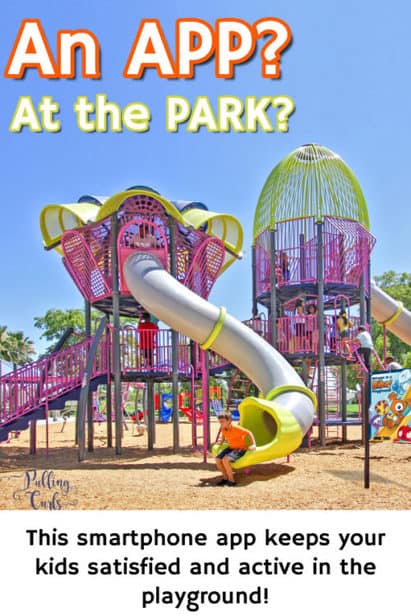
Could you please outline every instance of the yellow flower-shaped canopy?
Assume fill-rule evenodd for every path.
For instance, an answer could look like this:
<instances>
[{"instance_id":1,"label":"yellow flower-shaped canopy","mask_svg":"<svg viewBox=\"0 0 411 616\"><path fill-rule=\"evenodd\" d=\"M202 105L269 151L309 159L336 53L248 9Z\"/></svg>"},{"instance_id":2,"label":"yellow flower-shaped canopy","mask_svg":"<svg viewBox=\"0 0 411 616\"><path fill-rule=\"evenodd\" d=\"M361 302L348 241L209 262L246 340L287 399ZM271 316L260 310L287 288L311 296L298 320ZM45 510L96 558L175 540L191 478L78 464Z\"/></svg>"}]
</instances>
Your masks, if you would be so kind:
<instances>
[{"instance_id":1,"label":"yellow flower-shaped canopy","mask_svg":"<svg viewBox=\"0 0 411 616\"><path fill-rule=\"evenodd\" d=\"M167 214L183 226L196 229L203 228L208 235L216 237L222 241L226 249L226 253L222 271L226 269L238 258L242 257L243 231L241 225L234 216L210 211L202 204L197 202L172 202L148 187L136 187L117 193L110 197L96 197L88 195L80 198L77 203L61 204L49 204L42 209L40 216L40 226L45 249L55 248L60 254L62 253L60 243L62 235L65 231L82 227L107 218L117 211L128 198L139 195L145 195L153 198L163 206ZM184 203L184 207L178 207L180 203Z\"/></svg>"}]
</instances>

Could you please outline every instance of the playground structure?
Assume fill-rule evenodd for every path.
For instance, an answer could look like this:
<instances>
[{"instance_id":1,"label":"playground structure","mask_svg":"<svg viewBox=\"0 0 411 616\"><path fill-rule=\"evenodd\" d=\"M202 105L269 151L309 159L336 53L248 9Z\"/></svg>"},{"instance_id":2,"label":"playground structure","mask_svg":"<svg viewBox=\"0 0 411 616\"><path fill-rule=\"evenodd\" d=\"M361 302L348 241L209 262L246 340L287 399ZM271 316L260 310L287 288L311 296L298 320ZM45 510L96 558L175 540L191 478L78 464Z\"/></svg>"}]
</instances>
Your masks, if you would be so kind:
<instances>
[{"instance_id":1,"label":"playground structure","mask_svg":"<svg viewBox=\"0 0 411 616\"><path fill-rule=\"evenodd\" d=\"M368 369L358 348L356 337L359 325L364 323L369 329L372 311L378 320L410 343L410 314L370 282L370 255L376 239L370 233L367 207L359 184L353 173L340 157L326 147L310 144L295 150L274 168L263 187L255 213L253 235L253 317L256 318L261 308L266 312L267 323L263 328L275 346L299 372L318 397L318 412L314 423L318 425L320 443L325 444L327 435L336 436L341 427L343 442L347 434L347 425L362 424L361 407L354 417L347 412L347 365L354 365L361 385L363 411L368 403ZM339 319L344 311L348 325L343 335L339 330ZM374 352L376 368L384 369L381 361Z\"/></svg>"},{"instance_id":2,"label":"playground structure","mask_svg":"<svg viewBox=\"0 0 411 616\"><path fill-rule=\"evenodd\" d=\"M149 187L134 186L109 198L83 196L74 204L45 206L39 218L46 250L57 250L65 267L86 302L86 338L1 377L0 442L12 431L31 427L34 452L36 419L47 418L50 410L63 407L66 400L79 399L77 436L81 461L86 456L85 424L88 450L93 451L93 392L101 385L106 385L106 416L115 420L115 449L120 455L123 425L122 383L142 383L146 391L148 449L155 446L155 385L171 381L173 438L174 452L179 448L179 409L191 408L192 443L206 454L210 447L210 374L228 376L228 408L235 411L239 404L240 422L256 434L257 452L248 452L236 466L244 466L286 455L298 448L314 421L319 427L320 442L324 445L330 427L341 427L344 440L348 424L361 423L361 415L351 419L347 414L346 366L355 361L365 391L369 375L354 342L358 325L371 322L371 298L380 311L381 321L401 335L410 331L411 314L371 285L369 270L370 254L375 241L369 230L368 212L358 181L343 161L327 148L308 144L294 151L274 168L261 193L255 213L252 264L253 281L252 318L241 323L207 300L215 282L242 254L242 227L234 216L211 212L200 202L170 201ZM145 310L160 320L160 328L148 339L134 326L120 327L120 315L138 319ZM338 337L336 325L340 310L345 309L352 324L349 336L344 341ZM97 331L91 335L91 306L103 314ZM190 392L191 406L183 406L178 383L184 383ZM295 310L302 301L315 307L311 314ZM113 446L112 421L107 421L107 445Z\"/></svg>"},{"instance_id":3,"label":"playground structure","mask_svg":"<svg viewBox=\"0 0 411 616\"><path fill-rule=\"evenodd\" d=\"M293 152L277 165L268 178L259 198L254 218L253 273L253 315L257 315L260 306L267 311L268 326L272 341L291 364L301 371L305 382L310 383L318 398L318 415L315 422L319 427L320 442L324 445L329 428L341 426L345 441L347 425L361 424L361 416L349 417L347 413L347 364L361 360L353 344L359 325L370 323L370 285L369 266L370 256L375 240L369 231L368 212L361 189L353 173L339 157L326 148L309 144ZM343 310L350 325L343 339L339 333L338 320ZM361 361L364 377L366 368Z\"/></svg>"}]
</instances>

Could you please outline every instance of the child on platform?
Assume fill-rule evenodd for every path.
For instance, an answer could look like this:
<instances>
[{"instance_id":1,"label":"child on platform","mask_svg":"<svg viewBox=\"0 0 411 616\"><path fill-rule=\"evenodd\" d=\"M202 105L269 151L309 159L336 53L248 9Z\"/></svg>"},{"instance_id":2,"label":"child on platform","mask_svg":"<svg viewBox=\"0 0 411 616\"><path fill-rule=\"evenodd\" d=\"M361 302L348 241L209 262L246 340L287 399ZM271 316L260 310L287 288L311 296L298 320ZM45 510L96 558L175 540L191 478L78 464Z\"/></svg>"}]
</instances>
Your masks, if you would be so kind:
<instances>
[{"instance_id":1,"label":"child on platform","mask_svg":"<svg viewBox=\"0 0 411 616\"><path fill-rule=\"evenodd\" d=\"M216 457L216 462L217 468L222 472L222 477L216 485L223 486L233 487L237 485L234 479L233 470L230 464L239 459L245 454L247 450L256 450L256 444L253 434L248 430L240 426L232 424L231 413L225 412L220 414L218 418L221 428L221 439L220 443L228 442L228 447L221 451Z\"/></svg>"},{"instance_id":2,"label":"child on platform","mask_svg":"<svg viewBox=\"0 0 411 616\"><path fill-rule=\"evenodd\" d=\"M151 321L150 315L148 312L144 311L141 316L138 324L137 331L139 335L139 343L142 359L142 367L146 369L153 370L155 362L154 361L154 350L157 345L157 337L159 330L158 325Z\"/></svg>"}]
</instances>

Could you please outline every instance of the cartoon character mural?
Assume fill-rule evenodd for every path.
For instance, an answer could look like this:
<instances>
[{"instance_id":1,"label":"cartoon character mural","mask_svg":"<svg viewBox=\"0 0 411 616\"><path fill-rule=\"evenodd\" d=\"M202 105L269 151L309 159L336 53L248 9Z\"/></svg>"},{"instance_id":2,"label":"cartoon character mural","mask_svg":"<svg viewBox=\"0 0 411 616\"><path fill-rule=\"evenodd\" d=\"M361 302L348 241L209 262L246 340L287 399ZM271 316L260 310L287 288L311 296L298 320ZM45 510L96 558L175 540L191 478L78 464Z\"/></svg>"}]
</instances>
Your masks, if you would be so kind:
<instances>
[{"instance_id":1,"label":"cartoon character mural","mask_svg":"<svg viewBox=\"0 0 411 616\"><path fill-rule=\"evenodd\" d=\"M411 370L397 370L384 372L374 373L371 378L370 436L372 441L390 441L411 443Z\"/></svg>"},{"instance_id":2,"label":"cartoon character mural","mask_svg":"<svg viewBox=\"0 0 411 616\"><path fill-rule=\"evenodd\" d=\"M374 407L370 412L370 428L371 438L375 435L382 426L382 420L388 410L389 406L386 400L379 400Z\"/></svg>"},{"instance_id":3,"label":"cartoon character mural","mask_svg":"<svg viewBox=\"0 0 411 616\"><path fill-rule=\"evenodd\" d=\"M391 374L395 374L397 378L394 379L391 387L392 391L396 393L399 399L404 396L411 382L411 369L404 369L400 371L395 371Z\"/></svg>"}]
</instances>

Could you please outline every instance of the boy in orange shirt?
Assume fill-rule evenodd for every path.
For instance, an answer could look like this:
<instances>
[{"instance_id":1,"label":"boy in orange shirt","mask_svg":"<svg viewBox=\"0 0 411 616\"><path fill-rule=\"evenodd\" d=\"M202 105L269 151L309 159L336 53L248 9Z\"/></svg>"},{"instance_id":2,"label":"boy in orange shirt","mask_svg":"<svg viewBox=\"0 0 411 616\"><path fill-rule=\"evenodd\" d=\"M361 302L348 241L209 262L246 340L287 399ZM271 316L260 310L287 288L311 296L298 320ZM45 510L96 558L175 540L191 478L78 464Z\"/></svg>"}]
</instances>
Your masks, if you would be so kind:
<instances>
[{"instance_id":1,"label":"boy in orange shirt","mask_svg":"<svg viewBox=\"0 0 411 616\"><path fill-rule=\"evenodd\" d=\"M218 418L221 428L221 443L228 442L228 447L221 451L216 457L216 462L217 468L221 471L223 478L215 485L233 487L237 485L234 480L233 471L231 464L243 456L247 450L256 450L256 444L253 434L241 426L233 425L230 413L221 413Z\"/></svg>"}]
</instances>

